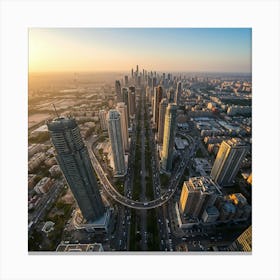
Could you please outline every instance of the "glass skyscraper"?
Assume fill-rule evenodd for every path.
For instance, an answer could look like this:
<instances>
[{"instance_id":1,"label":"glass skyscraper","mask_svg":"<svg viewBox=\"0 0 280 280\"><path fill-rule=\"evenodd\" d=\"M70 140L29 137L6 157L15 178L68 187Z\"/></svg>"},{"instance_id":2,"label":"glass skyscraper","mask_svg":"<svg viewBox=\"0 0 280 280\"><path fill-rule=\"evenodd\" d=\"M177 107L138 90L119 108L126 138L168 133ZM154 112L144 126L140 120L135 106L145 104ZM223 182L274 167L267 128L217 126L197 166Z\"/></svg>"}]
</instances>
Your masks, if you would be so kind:
<instances>
[{"instance_id":1,"label":"glass skyscraper","mask_svg":"<svg viewBox=\"0 0 280 280\"><path fill-rule=\"evenodd\" d=\"M87 148L84 144L77 124L74 118L70 117L59 117L47 123L49 132L51 136L51 140L56 150L56 157L61 169L68 184L76 200L84 218L89 222L93 222L103 216L105 212L105 208L100 195L92 164L88 152Z\"/></svg>"},{"instance_id":2,"label":"glass skyscraper","mask_svg":"<svg viewBox=\"0 0 280 280\"><path fill-rule=\"evenodd\" d=\"M174 140L176 128L177 107L175 103L170 103L172 104L169 104L166 110L165 119L163 143L162 160L161 164L162 168L163 169L168 172L170 172L172 167L173 152L174 146Z\"/></svg>"}]
</instances>

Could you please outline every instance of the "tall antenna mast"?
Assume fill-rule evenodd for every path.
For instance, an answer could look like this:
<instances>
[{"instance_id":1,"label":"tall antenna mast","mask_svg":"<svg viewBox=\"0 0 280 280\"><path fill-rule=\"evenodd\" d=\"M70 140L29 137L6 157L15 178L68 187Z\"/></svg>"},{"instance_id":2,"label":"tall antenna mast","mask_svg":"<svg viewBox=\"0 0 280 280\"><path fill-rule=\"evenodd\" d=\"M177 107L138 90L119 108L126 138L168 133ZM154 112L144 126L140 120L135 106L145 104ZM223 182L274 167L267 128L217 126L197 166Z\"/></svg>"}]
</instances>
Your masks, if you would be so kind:
<instances>
[{"instance_id":1,"label":"tall antenna mast","mask_svg":"<svg viewBox=\"0 0 280 280\"><path fill-rule=\"evenodd\" d=\"M56 114L58 118L59 118L59 117L58 113L54 104L52 104L54 108Z\"/></svg>"}]
</instances>

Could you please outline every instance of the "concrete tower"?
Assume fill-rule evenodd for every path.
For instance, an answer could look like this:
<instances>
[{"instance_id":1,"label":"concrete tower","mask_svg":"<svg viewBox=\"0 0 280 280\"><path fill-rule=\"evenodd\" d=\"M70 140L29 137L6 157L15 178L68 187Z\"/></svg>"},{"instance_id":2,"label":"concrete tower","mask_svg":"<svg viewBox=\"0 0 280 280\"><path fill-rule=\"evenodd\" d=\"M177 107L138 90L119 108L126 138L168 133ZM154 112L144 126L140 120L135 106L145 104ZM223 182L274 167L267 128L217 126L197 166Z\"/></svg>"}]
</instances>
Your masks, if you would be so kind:
<instances>
[{"instance_id":1,"label":"concrete tower","mask_svg":"<svg viewBox=\"0 0 280 280\"><path fill-rule=\"evenodd\" d=\"M175 103L170 103L172 104L169 104L166 110L165 119L164 132L163 147L161 163L162 169L168 172L170 172L172 168L173 151L174 145L175 132L176 128L176 123L177 107Z\"/></svg>"},{"instance_id":2,"label":"concrete tower","mask_svg":"<svg viewBox=\"0 0 280 280\"><path fill-rule=\"evenodd\" d=\"M59 117L48 123L47 124L51 139L56 151L56 157L60 167L84 217L89 222L93 222L102 217L105 212L105 210L99 191L91 161L86 147L83 142L78 126L74 118Z\"/></svg>"},{"instance_id":3,"label":"concrete tower","mask_svg":"<svg viewBox=\"0 0 280 280\"><path fill-rule=\"evenodd\" d=\"M117 103L116 109L120 114L121 125L122 137L124 150L127 151L129 150L128 127L127 111L127 107L124 102L119 102L121 103Z\"/></svg>"},{"instance_id":4,"label":"concrete tower","mask_svg":"<svg viewBox=\"0 0 280 280\"><path fill-rule=\"evenodd\" d=\"M210 175L215 182L222 186L229 186L233 185L235 177L245 156L247 150L247 146L241 140L236 138L233 138L229 140L223 141L220 147L218 152Z\"/></svg>"},{"instance_id":5,"label":"concrete tower","mask_svg":"<svg viewBox=\"0 0 280 280\"><path fill-rule=\"evenodd\" d=\"M119 80L116 80L115 85L115 93L116 91L117 102L123 102L122 96L121 93L121 84Z\"/></svg>"},{"instance_id":6,"label":"concrete tower","mask_svg":"<svg viewBox=\"0 0 280 280\"><path fill-rule=\"evenodd\" d=\"M162 144L163 142L164 129L165 119L166 109L168 105L168 102L166 98L163 98L160 103L159 108L159 112L158 129L158 140L159 144Z\"/></svg>"},{"instance_id":7,"label":"concrete tower","mask_svg":"<svg viewBox=\"0 0 280 280\"><path fill-rule=\"evenodd\" d=\"M116 110L110 110L108 114L108 131L111 145L113 158L114 166L114 170L115 176L124 176L126 171L125 166L124 151L123 147L123 143L121 125L121 120L120 113Z\"/></svg>"}]
</instances>

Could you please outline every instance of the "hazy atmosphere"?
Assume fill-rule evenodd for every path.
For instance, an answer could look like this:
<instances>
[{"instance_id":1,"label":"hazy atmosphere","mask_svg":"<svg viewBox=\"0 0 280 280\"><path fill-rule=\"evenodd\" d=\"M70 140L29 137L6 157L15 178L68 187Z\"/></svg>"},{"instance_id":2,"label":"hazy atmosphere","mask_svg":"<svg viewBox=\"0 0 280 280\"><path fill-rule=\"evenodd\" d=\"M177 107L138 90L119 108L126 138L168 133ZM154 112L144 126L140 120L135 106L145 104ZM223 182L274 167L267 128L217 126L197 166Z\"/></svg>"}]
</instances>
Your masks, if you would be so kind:
<instances>
[{"instance_id":1,"label":"hazy atmosphere","mask_svg":"<svg viewBox=\"0 0 280 280\"><path fill-rule=\"evenodd\" d=\"M184 71L230 72L251 73L251 28L245 28L122 28L31 28L29 32L29 72L100 71L124 71L137 64L141 65L147 69L154 69L158 71Z\"/></svg>"}]
</instances>

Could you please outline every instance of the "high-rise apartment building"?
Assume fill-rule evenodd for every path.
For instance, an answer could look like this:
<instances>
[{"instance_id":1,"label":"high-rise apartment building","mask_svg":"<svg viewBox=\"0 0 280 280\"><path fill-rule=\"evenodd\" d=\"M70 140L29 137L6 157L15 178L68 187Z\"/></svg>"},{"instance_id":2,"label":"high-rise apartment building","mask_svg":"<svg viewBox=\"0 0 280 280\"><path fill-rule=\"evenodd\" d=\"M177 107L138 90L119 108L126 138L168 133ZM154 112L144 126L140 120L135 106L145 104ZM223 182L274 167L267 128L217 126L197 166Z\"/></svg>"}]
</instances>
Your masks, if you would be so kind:
<instances>
[{"instance_id":1,"label":"high-rise apartment building","mask_svg":"<svg viewBox=\"0 0 280 280\"><path fill-rule=\"evenodd\" d=\"M163 148L161 160L161 165L162 169L168 172L170 172L172 167L173 153L174 146L174 142L176 127L176 123L177 107L175 103L171 103L173 104L169 104L166 110L165 119L164 131Z\"/></svg>"},{"instance_id":2,"label":"high-rise apartment building","mask_svg":"<svg viewBox=\"0 0 280 280\"><path fill-rule=\"evenodd\" d=\"M116 110L110 110L108 114L108 131L111 145L113 158L114 166L114 172L115 176L122 176L126 174L125 162L123 144L122 134L121 123L121 118L120 113Z\"/></svg>"},{"instance_id":3,"label":"high-rise apartment building","mask_svg":"<svg viewBox=\"0 0 280 280\"><path fill-rule=\"evenodd\" d=\"M119 102L121 103L117 103L116 110L120 113L121 127L122 137L123 143L123 147L125 151L128 151L129 149L128 128L127 107L124 102Z\"/></svg>"},{"instance_id":4,"label":"high-rise apartment building","mask_svg":"<svg viewBox=\"0 0 280 280\"><path fill-rule=\"evenodd\" d=\"M126 74L125 79L125 86L127 87L129 83L128 76Z\"/></svg>"},{"instance_id":5,"label":"high-rise apartment building","mask_svg":"<svg viewBox=\"0 0 280 280\"><path fill-rule=\"evenodd\" d=\"M128 93L129 91L127 87L123 87L122 90L122 95L123 101L127 107L127 113L128 127L129 125L129 95Z\"/></svg>"},{"instance_id":6,"label":"high-rise apartment building","mask_svg":"<svg viewBox=\"0 0 280 280\"><path fill-rule=\"evenodd\" d=\"M154 77L152 79L152 89L154 89L157 85L157 79L158 78Z\"/></svg>"},{"instance_id":7,"label":"high-rise apartment building","mask_svg":"<svg viewBox=\"0 0 280 280\"><path fill-rule=\"evenodd\" d=\"M129 107L128 105L129 110L129 114L130 118L134 118L136 113L136 97L135 88L134 86L130 86L129 88L128 99Z\"/></svg>"},{"instance_id":8,"label":"high-rise apartment building","mask_svg":"<svg viewBox=\"0 0 280 280\"><path fill-rule=\"evenodd\" d=\"M115 91L117 99L117 102L123 102L121 91L121 84L119 80L116 80L115 85Z\"/></svg>"},{"instance_id":9,"label":"high-rise apartment building","mask_svg":"<svg viewBox=\"0 0 280 280\"><path fill-rule=\"evenodd\" d=\"M237 138L233 138L229 140L223 141L220 147L218 152L210 175L215 182L222 186L229 186L233 185L235 177L238 172L243 159L244 159L247 149L247 147L244 142Z\"/></svg>"},{"instance_id":10,"label":"high-rise apartment building","mask_svg":"<svg viewBox=\"0 0 280 280\"><path fill-rule=\"evenodd\" d=\"M50 133L51 139L56 151L56 158L67 182L76 200L84 218L89 222L93 222L103 216L105 209L99 191L91 161L86 147L83 142L78 126L74 118L70 117L59 117L47 123L48 129Z\"/></svg>"},{"instance_id":11,"label":"high-rise apartment building","mask_svg":"<svg viewBox=\"0 0 280 280\"><path fill-rule=\"evenodd\" d=\"M100 110L99 113L99 117L101 129L104 131L107 131L108 128L107 123L107 111L105 110Z\"/></svg>"},{"instance_id":12,"label":"high-rise apartment building","mask_svg":"<svg viewBox=\"0 0 280 280\"><path fill-rule=\"evenodd\" d=\"M168 102L166 98L163 98L160 103L159 107L159 111L158 128L158 143L161 144L163 143L164 128L165 120L166 109L168 105Z\"/></svg>"},{"instance_id":13,"label":"high-rise apartment building","mask_svg":"<svg viewBox=\"0 0 280 280\"><path fill-rule=\"evenodd\" d=\"M230 251L242 251L251 252L252 250L252 226L249 226L231 245L228 249Z\"/></svg>"},{"instance_id":14,"label":"high-rise apartment building","mask_svg":"<svg viewBox=\"0 0 280 280\"><path fill-rule=\"evenodd\" d=\"M155 125L156 130L158 130L158 126L159 110L159 104L161 101L163 97L163 88L160 86L158 86L158 87L154 89L154 95L153 112L153 122Z\"/></svg>"},{"instance_id":15,"label":"high-rise apartment building","mask_svg":"<svg viewBox=\"0 0 280 280\"><path fill-rule=\"evenodd\" d=\"M209 207L214 207L214 204L218 196L221 196L222 194L219 188L213 181L210 177L206 176L201 177L193 177L188 180L190 181L185 181L183 185L179 204L179 208L181 213L190 215L194 218L201 218L205 210Z\"/></svg>"},{"instance_id":16,"label":"high-rise apartment building","mask_svg":"<svg viewBox=\"0 0 280 280\"><path fill-rule=\"evenodd\" d=\"M180 80L177 84L176 92L175 95L174 102L178 105L179 105L182 91L182 84Z\"/></svg>"},{"instance_id":17,"label":"high-rise apartment building","mask_svg":"<svg viewBox=\"0 0 280 280\"><path fill-rule=\"evenodd\" d=\"M175 93L173 89L170 89L167 94L168 102L170 103L174 103L175 99Z\"/></svg>"}]
</instances>

